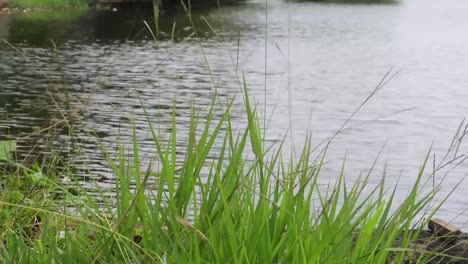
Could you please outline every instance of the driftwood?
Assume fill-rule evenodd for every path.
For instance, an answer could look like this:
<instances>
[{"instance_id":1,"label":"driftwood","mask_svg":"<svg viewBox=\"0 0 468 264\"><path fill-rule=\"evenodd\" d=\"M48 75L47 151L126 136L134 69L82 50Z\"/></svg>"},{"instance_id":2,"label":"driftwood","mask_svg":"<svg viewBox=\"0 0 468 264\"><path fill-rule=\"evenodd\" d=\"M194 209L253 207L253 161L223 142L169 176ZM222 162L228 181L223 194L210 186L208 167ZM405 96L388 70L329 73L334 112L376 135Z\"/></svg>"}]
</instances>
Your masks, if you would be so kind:
<instances>
[{"instance_id":1,"label":"driftwood","mask_svg":"<svg viewBox=\"0 0 468 264\"><path fill-rule=\"evenodd\" d=\"M432 218L434 219L431 219L428 225L429 230L435 235L440 237L455 238L461 233L461 229L441 219L437 218Z\"/></svg>"}]
</instances>

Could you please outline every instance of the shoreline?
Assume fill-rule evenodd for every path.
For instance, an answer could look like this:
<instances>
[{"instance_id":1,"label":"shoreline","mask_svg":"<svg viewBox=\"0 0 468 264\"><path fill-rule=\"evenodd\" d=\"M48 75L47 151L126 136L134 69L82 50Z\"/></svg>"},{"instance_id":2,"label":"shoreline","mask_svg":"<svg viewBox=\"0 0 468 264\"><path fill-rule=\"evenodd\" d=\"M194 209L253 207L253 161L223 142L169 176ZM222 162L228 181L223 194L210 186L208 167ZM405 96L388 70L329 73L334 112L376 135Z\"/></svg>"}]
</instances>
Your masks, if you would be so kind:
<instances>
[{"instance_id":1,"label":"shoreline","mask_svg":"<svg viewBox=\"0 0 468 264\"><path fill-rule=\"evenodd\" d=\"M0 8L0 15L8 15L24 13L28 13L53 12L57 12L71 10L71 11L76 10L102 10L115 12L119 10L116 8L97 8L93 7L85 8L72 8L74 7L68 8L57 9L39 8L22 8L14 7L16 8L3 7L5 8Z\"/></svg>"},{"instance_id":2,"label":"shoreline","mask_svg":"<svg viewBox=\"0 0 468 264\"><path fill-rule=\"evenodd\" d=\"M450 236L439 236L429 229L423 229L416 240L411 245L412 252L408 252L408 259L410 262L418 259L423 251L426 251L435 253L428 263L448 263L446 262L464 264L468 263L468 233L459 233L458 235ZM395 244L398 245L398 239Z\"/></svg>"},{"instance_id":3,"label":"shoreline","mask_svg":"<svg viewBox=\"0 0 468 264\"><path fill-rule=\"evenodd\" d=\"M18 8L2 7L4 8L0 8L0 14L11 14L26 13L34 11L49 11L46 9L38 9L22 8Z\"/></svg>"}]
</instances>

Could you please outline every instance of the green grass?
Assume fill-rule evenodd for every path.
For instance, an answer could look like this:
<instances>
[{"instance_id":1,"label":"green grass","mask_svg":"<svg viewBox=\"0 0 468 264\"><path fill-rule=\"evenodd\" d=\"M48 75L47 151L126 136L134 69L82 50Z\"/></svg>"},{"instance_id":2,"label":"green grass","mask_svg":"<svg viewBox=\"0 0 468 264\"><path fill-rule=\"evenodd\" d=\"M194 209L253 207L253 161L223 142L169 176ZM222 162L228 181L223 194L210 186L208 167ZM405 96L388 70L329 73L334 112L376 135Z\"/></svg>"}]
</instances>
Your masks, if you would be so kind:
<instances>
[{"instance_id":1,"label":"green grass","mask_svg":"<svg viewBox=\"0 0 468 264\"><path fill-rule=\"evenodd\" d=\"M24 8L28 8L51 9L55 9L76 8L81 8L88 7L94 0L11 0L9 5L12 7Z\"/></svg>"},{"instance_id":2,"label":"green grass","mask_svg":"<svg viewBox=\"0 0 468 264\"><path fill-rule=\"evenodd\" d=\"M16 150L16 142L13 140L0 140L0 160L10 158L11 155L10 154Z\"/></svg>"},{"instance_id":3,"label":"green grass","mask_svg":"<svg viewBox=\"0 0 468 264\"><path fill-rule=\"evenodd\" d=\"M237 134L232 128L229 105L215 122L216 98L208 115L201 117L192 111L188 141L182 151L176 143L176 114L172 116L173 128L167 138L158 133L146 114L153 139L156 156L148 167L141 167L135 128L132 142L117 142L118 148L116 152L101 147L116 178L115 197L107 197L101 192L93 197L73 181L73 175L55 170L55 161L28 169L10 160L1 173L0 202L0 263L384 263L425 262L434 254L412 246L420 230L435 211L427 209L439 186L426 192L422 188L427 157L423 162L413 187L401 204L394 204L396 186L388 190L383 182L373 187L367 184L367 176L350 185L343 169L334 184L325 187L319 184L324 155L317 159L312 157L310 139L297 159L285 160L281 154L281 145L276 151L264 149L257 116L250 104L247 92L244 93L247 128ZM186 153L182 165L176 162L178 152ZM222 148L213 156L213 145L220 140ZM150 179L158 184L150 186ZM59 181L64 177L72 181ZM255 157L247 161L247 155Z\"/></svg>"}]
</instances>

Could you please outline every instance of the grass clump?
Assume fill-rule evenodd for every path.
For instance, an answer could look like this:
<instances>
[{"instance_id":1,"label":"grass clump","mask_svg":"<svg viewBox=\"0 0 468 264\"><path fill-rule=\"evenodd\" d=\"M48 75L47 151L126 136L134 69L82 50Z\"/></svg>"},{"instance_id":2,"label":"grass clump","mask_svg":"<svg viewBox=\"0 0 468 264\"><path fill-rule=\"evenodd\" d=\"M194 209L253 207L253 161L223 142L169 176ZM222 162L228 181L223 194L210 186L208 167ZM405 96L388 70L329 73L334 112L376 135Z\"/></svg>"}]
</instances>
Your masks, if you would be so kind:
<instances>
[{"instance_id":1,"label":"grass clump","mask_svg":"<svg viewBox=\"0 0 468 264\"><path fill-rule=\"evenodd\" d=\"M154 129L146 113L154 144L156 156L147 168L140 165L136 127L129 149L120 143L115 155L101 146L116 179L115 197L106 197L100 189L97 196L88 195L85 190L74 193L56 177L45 177L44 168L27 169L9 161L10 170L3 170L0 197L1 224L0 231L0 263L390 263L401 263L409 261L424 263L433 253L413 248L412 242L416 240L421 226L425 223L420 214L427 209L435 192L426 193L421 190L425 161L412 189L401 204L394 205L395 189L386 190L383 182L369 192L364 190L369 187L366 177L350 185L345 180L343 169L335 184L324 188L319 183L324 156L312 158L310 139L304 147L300 156L294 160L284 161L280 148L273 152L264 149L258 119L246 91L244 95L248 125L242 132L236 133L232 128L229 105L215 122L215 99L204 122L192 111L188 141L183 151L177 143L175 110L172 119L172 129L167 141ZM182 165L178 165L176 153L185 152ZM214 156L212 146L220 143L220 149ZM19 184L15 181L25 181L30 184ZM157 185L149 185L150 179ZM60 177L73 178L67 174ZM246 159L251 154L255 159Z\"/></svg>"}]
</instances>

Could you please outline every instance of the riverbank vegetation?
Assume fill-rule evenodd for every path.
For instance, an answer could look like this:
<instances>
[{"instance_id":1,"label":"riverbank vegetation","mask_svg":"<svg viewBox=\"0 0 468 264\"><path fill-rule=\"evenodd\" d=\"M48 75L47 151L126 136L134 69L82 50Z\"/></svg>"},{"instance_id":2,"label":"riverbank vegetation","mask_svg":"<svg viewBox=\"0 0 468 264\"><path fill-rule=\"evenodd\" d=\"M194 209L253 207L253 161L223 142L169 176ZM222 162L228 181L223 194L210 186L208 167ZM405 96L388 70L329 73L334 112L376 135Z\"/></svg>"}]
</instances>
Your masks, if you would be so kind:
<instances>
[{"instance_id":1,"label":"riverbank vegetation","mask_svg":"<svg viewBox=\"0 0 468 264\"><path fill-rule=\"evenodd\" d=\"M80 8L84 8L94 6L97 0L8 0L7 3L8 7L12 8L31 9L59 9ZM361 3L368 4L377 3L375 4L397 3L399 0L309 0L313 2L332 3ZM169 6L181 4L177 1L160 1L163 3L163 7L167 5ZM199 1L195 1L193 5L201 4L205 4L206 1L201 0ZM213 2L213 6L217 6L217 2ZM309 1L307 0L297 0L300 1Z\"/></svg>"},{"instance_id":2,"label":"riverbank vegetation","mask_svg":"<svg viewBox=\"0 0 468 264\"><path fill-rule=\"evenodd\" d=\"M8 5L13 8L20 8L27 9L25 8L42 9L53 9L76 8L85 8L89 6L94 3L94 0L10 0Z\"/></svg>"},{"instance_id":3,"label":"riverbank vegetation","mask_svg":"<svg viewBox=\"0 0 468 264\"><path fill-rule=\"evenodd\" d=\"M426 170L429 154L422 160L420 170L405 196L396 198L397 186L387 186L382 175L382 181L370 183L369 178L376 179L374 168L355 182L348 182L345 161L333 183L322 185L331 175L324 175L322 170L327 150L326 145L318 155L313 154L312 142L309 138L298 157L284 158L281 144L274 149L265 147L259 117L250 102L244 80L243 93L246 127L239 132L233 127L243 127L231 118L231 103L219 106L220 98L214 97L208 115L199 116L193 108L186 142L180 144L175 107L172 116L172 126L162 132L152 124L142 101L141 108L149 126L155 155L150 162L142 162L137 135L137 125L133 124L133 136L130 143L116 139L116 149L109 149L93 134L112 173L114 185L110 192L99 187L96 178L89 172L90 185L83 187L75 176L73 167L53 156L39 163L25 164L15 160L11 154L16 147L13 140L3 140L0 146L0 263L428 263L436 257L451 257L446 254L428 250L417 243L423 228L444 202L433 203L440 187ZM424 242L430 244L433 237Z\"/></svg>"},{"instance_id":4,"label":"riverbank vegetation","mask_svg":"<svg viewBox=\"0 0 468 264\"><path fill-rule=\"evenodd\" d=\"M413 245L420 231L441 204L430 204L440 185L427 188L424 174L428 158L423 161L413 186L399 205L395 203L396 185L388 189L383 180L378 185L370 185L368 179L373 170L352 185L346 179L345 163L334 183L324 186L320 182L326 149L313 158L310 139L297 158L284 159L280 146L274 151L264 146L258 118L246 91L244 97L247 127L238 133L230 117L230 104L220 110L215 98L208 114L202 117L192 110L188 139L183 150L177 139L175 110L172 119L172 127L167 134L160 134L150 121L145 110L156 155L148 165L143 168L140 158L139 145L134 124L132 142L116 142L116 152L100 145L115 178L114 194L110 195L98 187L93 195L76 181L70 167L57 166L58 159L50 159L46 164L26 166L5 158L0 175L0 263L390 263L426 263L436 254ZM182 163L177 162L177 153L185 153ZM219 151L213 152L214 144L219 144Z\"/></svg>"}]
</instances>

